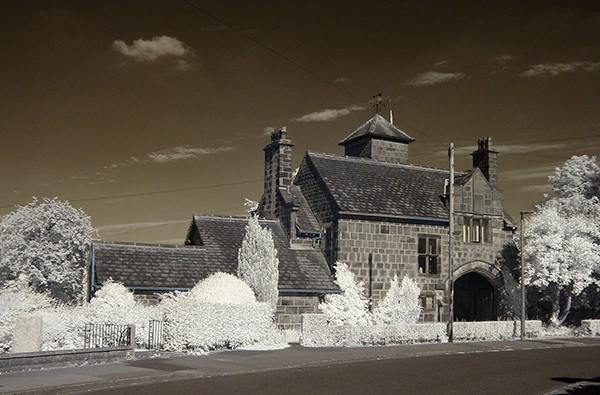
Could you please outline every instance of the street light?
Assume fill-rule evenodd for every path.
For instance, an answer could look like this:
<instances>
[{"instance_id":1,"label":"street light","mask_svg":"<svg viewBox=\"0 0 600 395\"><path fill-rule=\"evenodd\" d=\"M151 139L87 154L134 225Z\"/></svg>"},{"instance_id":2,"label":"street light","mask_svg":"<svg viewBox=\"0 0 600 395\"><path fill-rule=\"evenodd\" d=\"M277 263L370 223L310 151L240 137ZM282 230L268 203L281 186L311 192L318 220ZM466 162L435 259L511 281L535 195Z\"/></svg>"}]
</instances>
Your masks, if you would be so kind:
<instances>
[{"instance_id":1,"label":"street light","mask_svg":"<svg viewBox=\"0 0 600 395\"><path fill-rule=\"evenodd\" d=\"M524 243L524 216L528 214L532 214L532 211L520 211L520 220L521 242L521 249L520 253L521 261L521 341L525 340L525 323L526 319L525 302L525 293L524 270L524 250L525 252Z\"/></svg>"}]
</instances>

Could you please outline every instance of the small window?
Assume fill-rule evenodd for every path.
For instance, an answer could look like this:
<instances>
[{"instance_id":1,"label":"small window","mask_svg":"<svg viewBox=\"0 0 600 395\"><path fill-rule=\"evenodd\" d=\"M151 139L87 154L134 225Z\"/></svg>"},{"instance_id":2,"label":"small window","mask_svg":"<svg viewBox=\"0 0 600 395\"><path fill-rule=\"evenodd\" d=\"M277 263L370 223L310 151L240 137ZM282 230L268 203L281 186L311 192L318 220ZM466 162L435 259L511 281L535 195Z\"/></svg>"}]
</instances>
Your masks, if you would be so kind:
<instances>
[{"instance_id":1,"label":"small window","mask_svg":"<svg viewBox=\"0 0 600 395\"><path fill-rule=\"evenodd\" d=\"M470 243L488 243L490 238L489 235L489 221L485 219L477 218L472 218L466 217L464 220L462 231L462 236L463 242Z\"/></svg>"},{"instance_id":2,"label":"small window","mask_svg":"<svg viewBox=\"0 0 600 395\"><path fill-rule=\"evenodd\" d=\"M418 242L418 269L420 274L437 274L439 271L439 249L440 251L439 240L437 237L419 237Z\"/></svg>"}]
</instances>

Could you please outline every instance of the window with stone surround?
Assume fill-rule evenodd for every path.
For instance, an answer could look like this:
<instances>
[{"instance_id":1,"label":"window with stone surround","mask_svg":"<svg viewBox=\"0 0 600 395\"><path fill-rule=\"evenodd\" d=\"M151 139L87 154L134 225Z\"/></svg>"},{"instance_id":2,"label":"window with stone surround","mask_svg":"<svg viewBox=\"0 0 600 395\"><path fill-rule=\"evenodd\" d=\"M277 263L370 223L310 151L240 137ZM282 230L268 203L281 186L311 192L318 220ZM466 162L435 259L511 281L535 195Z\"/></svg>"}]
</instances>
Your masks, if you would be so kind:
<instances>
[{"instance_id":1,"label":"window with stone surround","mask_svg":"<svg viewBox=\"0 0 600 395\"><path fill-rule=\"evenodd\" d=\"M471 217L465 217L462 228L462 241L466 243L490 243L489 228L489 220L483 218Z\"/></svg>"},{"instance_id":2,"label":"window with stone surround","mask_svg":"<svg viewBox=\"0 0 600 395\"><path fill-rule=\"evenodd\" d=\"M418 237L418 270L420 274L438 274L439 270L440 241L440 237L434 236L423 235Z\"/></svg>"}]
</instances>

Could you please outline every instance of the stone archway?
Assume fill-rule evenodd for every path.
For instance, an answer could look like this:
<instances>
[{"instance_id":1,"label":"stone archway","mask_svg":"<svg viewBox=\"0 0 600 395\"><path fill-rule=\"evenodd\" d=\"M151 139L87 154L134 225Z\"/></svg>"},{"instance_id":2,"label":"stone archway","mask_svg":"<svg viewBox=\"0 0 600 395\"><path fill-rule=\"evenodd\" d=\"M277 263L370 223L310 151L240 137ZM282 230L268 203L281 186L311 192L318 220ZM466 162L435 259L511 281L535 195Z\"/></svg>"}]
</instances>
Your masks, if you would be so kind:
<instances>
[{"instance_id":1,"label":"stone archway","mask_svg":"<svg viewBox=\"0 0 600 395\"><path fill-rule=\"evenodd\" d=\"M455 321L489 321L497 319L497 304L496 289L486 277L472 270L458 278L454 283L454 313Z\"/></svg>"}]
</instances>

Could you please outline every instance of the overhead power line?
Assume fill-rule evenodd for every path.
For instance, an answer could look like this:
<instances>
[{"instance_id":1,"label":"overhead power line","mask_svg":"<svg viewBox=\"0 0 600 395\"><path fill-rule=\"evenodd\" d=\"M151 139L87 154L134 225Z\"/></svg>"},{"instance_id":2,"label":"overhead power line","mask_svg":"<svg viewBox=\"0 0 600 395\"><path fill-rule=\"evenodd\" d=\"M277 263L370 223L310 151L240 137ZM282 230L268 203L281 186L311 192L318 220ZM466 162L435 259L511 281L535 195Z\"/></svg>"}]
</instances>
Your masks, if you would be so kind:
<instances>
[{"instance_id":1,"label":"overhead power line","mask_svg":"<svg viewBox=\"0 0 600 395\"><path fill-rule=\"evenodd\" d=\"M236 182L221 184L209 185L194 187L175 189L164 190L118 195L105 196L99 197L95 197L67 200L72 203L77 202L93 201L113 199L124 198L153 195L187 191L198 190L231 186L240 185L258 182L262 182L264 179L253 180ZM13 205L7 205L3 206L0 206L0 208L10 208L15 206Z\"/></svg>"},{"instance_id":2,"label":"overhead power line","mask_svg":"<svg viewBox=\"0 0 600 395\"><path fill-rule=\"evenodd\" d=\"M213 19L226 26L256 44L297 67L307 73L330 86L360 102L363 103L366 101L357 97L357 96L326 79L311 70L263 43L230 24L190 1L186 0L182 0L182 1Z\"/></svg>"}]
</instances>

